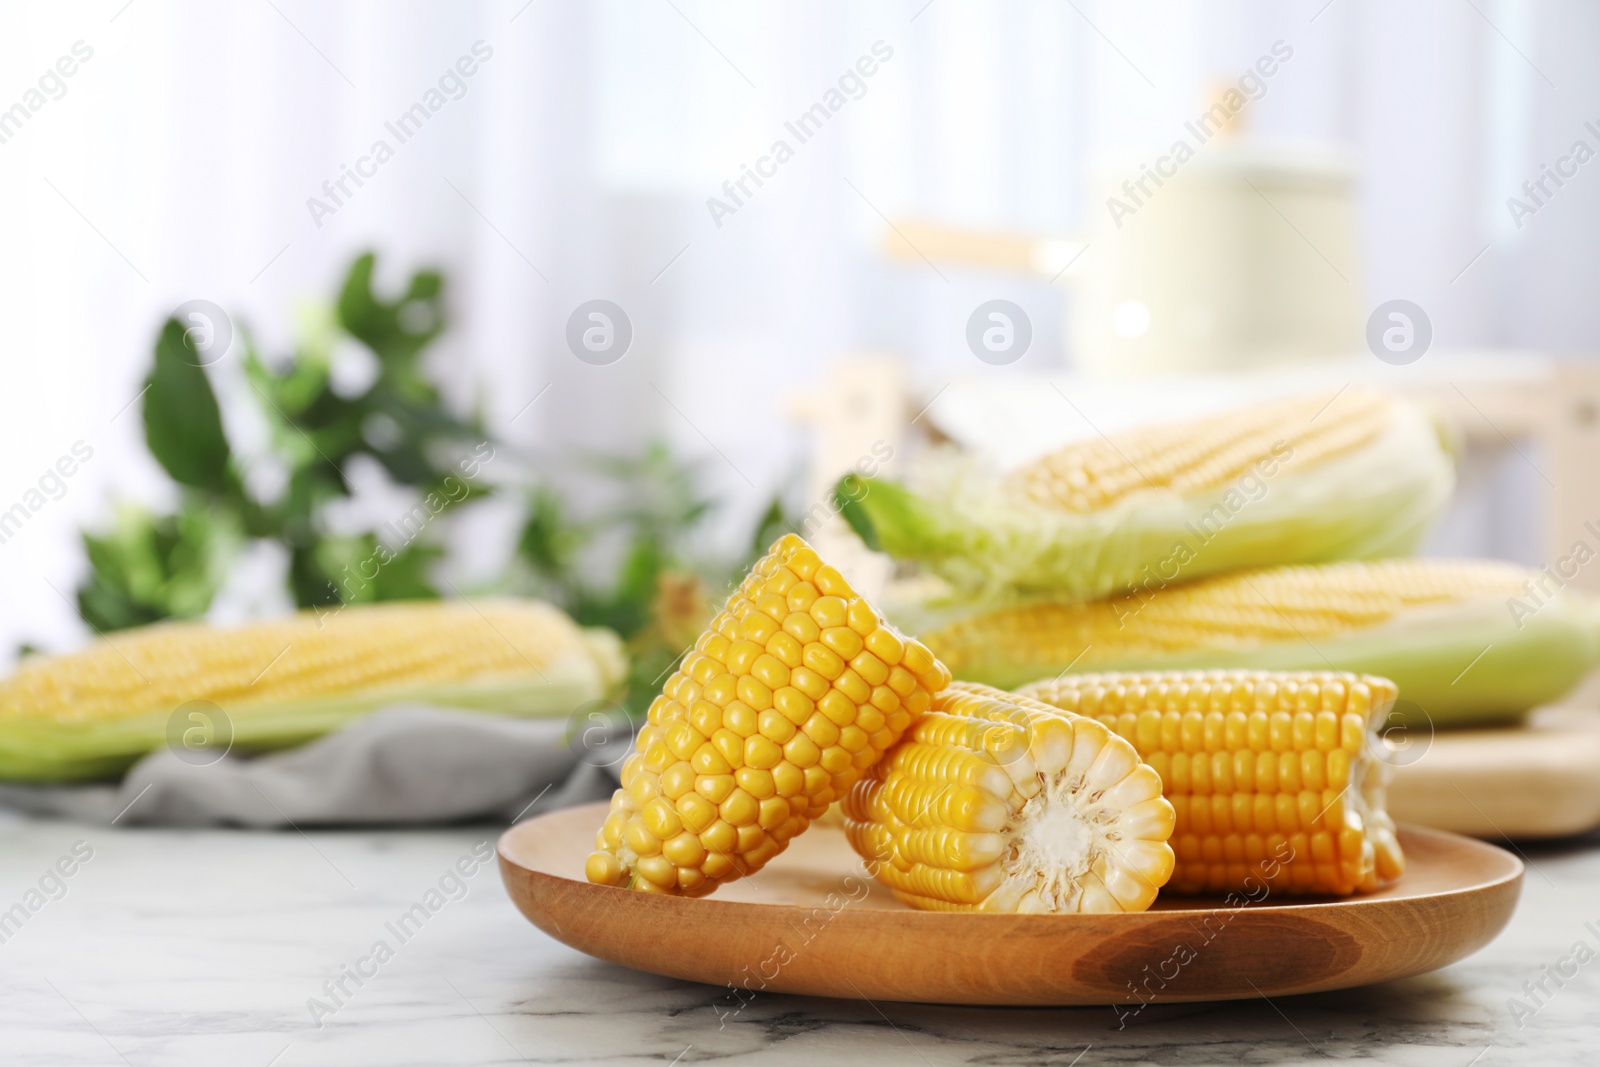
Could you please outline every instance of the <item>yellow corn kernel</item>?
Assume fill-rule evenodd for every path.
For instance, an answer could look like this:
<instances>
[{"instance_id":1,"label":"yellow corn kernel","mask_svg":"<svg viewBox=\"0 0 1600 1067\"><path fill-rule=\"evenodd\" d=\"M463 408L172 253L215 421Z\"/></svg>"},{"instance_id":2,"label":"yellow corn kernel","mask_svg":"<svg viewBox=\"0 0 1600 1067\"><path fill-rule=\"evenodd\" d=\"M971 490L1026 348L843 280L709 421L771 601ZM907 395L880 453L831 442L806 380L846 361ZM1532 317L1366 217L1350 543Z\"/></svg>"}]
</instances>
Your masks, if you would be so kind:
<instances>
[{"instance_id":1,"label":"yellow corn kernel","mask_svg":"<svg viewBox=\"0 0 1600 1067\"><path fill-rule=\"evenodd\" d=\"M1116 703L1118 693L1166 694L1165 705L1143 709L1129 733L1138 753L1161 775L1163 792L1175 808L1180 839L1170 888L1179 892L1247 890L1246 875L1279 891L1340 896L1372 891L1396 878L1404 862L1386 810L1379 764L1367 753L1368 732L1383 720L1397 693L1388 680L1333 672L1218 671L1071 675L1023 687L1022 693L1055 707L1082 706L1087 692L1104 693L1103 703ZM1248 704L1252 710L1238 719L1228 718L1212 735L1224 744L1209 757L1187 755L1194 742L1189 701L1198 692L1228 692L1230 701ZM1115 719L1102 712L1098 719L1111 727Z\"/></svg>"},{"instance_id":2,"label":"yellow corn kernel","mask_svg":"<svg viewBox=\"0 0 1600 1067\"><path fill-rule=\"evenodd\" d=\"M892 745L911 721L900 700L925 706L949 681L949 673L923 646L896 633L849 585L838 571L823 565L799 537L781 538L760 561L668 681L640 733L646 747L626 764L627 787L616 792L585 874L598 883L680 895L701 895L756 870L779 852ZM911 680L905 695L876 696L876 683L903 684Z\"/></svg>"},{"instance_id":3,"label":"yellow corn kernel","mask_svg":"<svg viewBox=\"0 0 1600 1067\"><path fill-rule=\"evenodd\" d=\"M1095 722L1031 700L968 683L955 683L933 697L931 708L851 789L844 802L846 834L875 877L905 902L924 909L1018 912L1137 911L1148 907L1173 870L1173 850L1167 843L1175 824L1174 806L1161 797L1161 778L1140 761L1130 744Z\"/></svg>"}]
</instances>

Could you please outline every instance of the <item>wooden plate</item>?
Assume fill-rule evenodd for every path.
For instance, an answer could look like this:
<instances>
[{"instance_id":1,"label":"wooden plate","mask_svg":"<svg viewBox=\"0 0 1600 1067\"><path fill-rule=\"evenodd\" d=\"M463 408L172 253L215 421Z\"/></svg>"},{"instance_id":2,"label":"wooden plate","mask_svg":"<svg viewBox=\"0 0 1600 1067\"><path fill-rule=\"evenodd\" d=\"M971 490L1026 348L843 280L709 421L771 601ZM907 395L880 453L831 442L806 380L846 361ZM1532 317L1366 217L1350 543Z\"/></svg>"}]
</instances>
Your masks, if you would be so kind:
<instances>
[{"instance_id":1,"label":"wooden plate","mask_svg":"<svg viewBox=\"0 0 1600 1067\"><path fill-rule=\"evenodd\" d=\"M1030 916L922 912L908 908L867 878L840 830L815 826L757 875L695 900L589 885L581 870L607 806L594 803L534 818L505 831L498 844L502 876L518 909L550 936L598 958L661 975L744 989L853 998L974 1004L1061 1005L1219 1000L1330 990L1404 977L1442 967L1481 948L1508 923L1521 889L1522 863L1497 847L1444 832L1406 828L1400 831L1409 871L1395 888L1351 900L1311 901L1272 897L1236 908L1218 898L1166 897L1142 914Z\"/></svg>"}]
</instances>

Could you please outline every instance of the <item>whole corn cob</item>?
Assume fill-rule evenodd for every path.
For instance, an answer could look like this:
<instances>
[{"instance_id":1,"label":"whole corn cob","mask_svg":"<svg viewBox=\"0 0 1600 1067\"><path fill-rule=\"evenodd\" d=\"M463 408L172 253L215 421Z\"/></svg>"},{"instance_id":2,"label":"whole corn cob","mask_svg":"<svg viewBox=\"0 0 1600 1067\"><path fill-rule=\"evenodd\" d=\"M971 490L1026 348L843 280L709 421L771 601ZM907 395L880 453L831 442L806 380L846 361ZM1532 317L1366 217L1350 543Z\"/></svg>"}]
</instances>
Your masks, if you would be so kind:
<instances>
[{"instance_id":1,"label":"whole corn cob","mask_svg":"<svg viewBox=\"0 0 1600 1067\"><path fill-rule=\"evenodd\" d=\"M1453 487L1453 468L1434 425L1411 405L1373 390L1350 388L1332 395L1290 399L1213 417L1089 438L1006 474L988 468L980 457L937 452L915 473L910 487L876 479L848 478L839 488L845 515L868 543L900 559L920 561L969 599L1047 596L1070 599L1099 597L1138 586L1154 570L1180 569L1186 579L1252 566L1403 555L1413 550Z\"/></svg>"},{"instance_id":2,"label":"whole corn cob","mask_svg":"<svg viewBox=\"0 0 1600 1067\"><path fill-rule=\"evenodd\" d=\"M948 671L918 642L903 638L798 536L786 535L760 560L667 682L638 737L585 870L590 882L697 897L760 868L818 816L894 743L912 720L949 681Z\"/></svg>"},{"instance_id":3,"label":"whole corn cob","mask_svg":"<svg viewBox=\"0 0 1600 1067\"><path fill-rule=\"evenodd\" d=\"M1035 700L957 682L934 698L933 709L919 718L905 738L850 791L844 804L847 836L876 878L907 904L924 909L1036 913L1144 911L1173 871L1173 852L1166 842L1174 826L1174 807L1161 797L1161 778L1138 758L1131 745L1091 718L1064 714Z\"/></svg>"},{"instance_id":4,"label":"whole corn cob","mask_svg":"<svg viewBox=\"0 0 1600 1067\"><path fill-rule=\"evenodd\" d=\"M26 659L0 686L0 778L15 780L69 780L110 776L167 742L169 720L179 707L194 700L212 703L227 717L237 749L257 749L294 744L316 737L384 703L417 702L511 714L562 715L587 700L600 698L621 679L624 667L620 643L609 631L584 631L550 605L529 601L491 601L482 603L412 602L357 606L229 628L187 622L156 625L115 633L74 654Z\"/></svg>"},{"instance_id":5,"label":"whole corn cob","mask_svg":"<svg viewBox=\"0 0 1600 1067\"><path fill-rule=\"evenodd\" d=\"M1368 740L1397 694L1389 680L1340 672L1209 671L1080 675L1026 686L1021 692L1067 712L1092 717L1128 740L1159 775L1177 818L1171 841L1177 857L1170 888L1178 892L1250 890L1247 877L1289 894L1343 895L1372 891L1399 878L1405 865L1393 824L1384 807L1383 765L1371 757Z\"/></svg>"},{"instance_id":6,"label":"whole corn cob","mask_svg":"<svg viewBox=\"0 0 1600 1067\"><path fill-rule=\"evenodd\" d=\"M1089 603L1044 603L980 612L923 630L925 641L957 677L1008 687L1067 671L1216 667L1346 670L1391 678L1404 698L1397 707L1398 718L1428 717L1439 726L1511 717L1559 697L1600 662L1600 610L1575 594L1554 591L1543 597L1530 592L1539 574L1497 561L1402 559L1246 571L1185 584L1150 584L1128 594ZM909 605L890 613L903 621L920 613Z\"/></svg>"}]
</instances>

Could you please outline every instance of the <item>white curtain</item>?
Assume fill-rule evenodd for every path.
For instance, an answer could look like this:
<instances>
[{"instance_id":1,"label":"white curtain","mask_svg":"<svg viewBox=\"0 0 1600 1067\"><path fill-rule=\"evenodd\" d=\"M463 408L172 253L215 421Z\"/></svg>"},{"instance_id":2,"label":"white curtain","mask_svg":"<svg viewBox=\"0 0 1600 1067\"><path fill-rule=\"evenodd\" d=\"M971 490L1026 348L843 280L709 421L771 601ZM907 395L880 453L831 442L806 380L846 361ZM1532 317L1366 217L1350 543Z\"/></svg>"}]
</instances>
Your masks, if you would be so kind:
<instances>
[{"instance_id":1,"label":"white curtain","mask_svg":"<svg viewBox=\"0 0 1600 1067\"><path fill-rule=\"evenodd\" d=\"M1002 295L1035 310L1036 347L1065 368L1066 294L1032 278L885 263L876 252L884 217L910 215L1007 230L1069 234L1086 225L1086 167L1099 155L1165 143L1219 80L1234 79L1279 39L1295 51L1250 119L1261 137L1343 143L1359 158L1368 303L1402 295L1431 309L1438 347L1592 348L1599 334L1600 162L1591 163L1518 228L1504 204L1522 185L1600 123L1600 5L1483 0L1152 3L918 0L778 4L667 0L344 3L256 0L228 4L113 0L86 5L14 4L0 12L0 108L26 111L0 127L0 513L18 501L81 439L95 454L0 547L0 651L26 639L59 646L82 636L69 599L82 570L75 532L119 498L165 501L163 480L142 449L136 397L157 323L185 299L217 301L271 353L288 346L298 300L327 295L354 253L375 247L390 285L423 263L448 270L456 327L435 354L438 375L457 402L482 405L499 431L554 458L572 444L624 450L658 435L709 461L735 531L798 466L806 438L784 421L785 400L833 357L866 350L902 353L924 377L970 367L960 327L976 302ZM720 221L707 207L864 57L878 57L835 115ZM587 366L568 352L563 335L571 309L594 297L618 302L634 323L632 350L613 366ZM443 103L404 144L386 129L433 89ZM370 172L328 215L307 206L348 167ZM381 139L394 150L382 164L361 161Z\"/></svg>"}]
</instances>

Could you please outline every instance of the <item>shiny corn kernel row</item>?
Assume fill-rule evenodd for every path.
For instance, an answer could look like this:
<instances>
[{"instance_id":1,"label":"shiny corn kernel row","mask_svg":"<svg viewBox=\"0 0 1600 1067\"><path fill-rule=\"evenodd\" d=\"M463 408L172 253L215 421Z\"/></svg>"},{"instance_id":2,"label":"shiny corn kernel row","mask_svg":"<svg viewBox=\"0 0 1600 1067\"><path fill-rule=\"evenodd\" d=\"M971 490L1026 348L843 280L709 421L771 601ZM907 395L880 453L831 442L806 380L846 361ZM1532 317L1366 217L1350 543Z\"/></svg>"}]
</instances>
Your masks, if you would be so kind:
<instances>
[{"instance_id":1,"label":"shiny corn kernel row","mask_svg":"<svg viewBox=\"0 0 1600 1067\"><path fill-rule=\"evenodd\" d=\"M955 683L934 698L933 709L916 721L907 736L851 790L845 802L846 834L877 879L908 904L923 909L1035 913L1139 911L1149 907L1173 870L1174 856L1167 840L1174 827L1174 807L1162 797L1160 776L1140 762L1132 746L1092 718L1068 715L1033 700L966 683Z\"/></svg>"},{"instance_id":2,"label":"shiny corn kernel row","mask_svg":"<svg viewBox=\"0 0 1600 1067\"><path fill-rule=\"evenodd\" d=\"M636 740L585 872L593 883L696 896L759 869L854 783L949 683L949 673L923 645L900 635L798 536L787 535L760 560L664 686Z\"/></svg>"},{"instance_id":3,"label":"shiny corn kernel row","mask_svg":"<svg viewBox=\"0 0 1600 1067\"><path fill-rule=\"evenodd\" d=\"M1177 820L1171 841L1177 858L1171 887L1179 893L1241 889L1247 875L1290 892L1342 895L1373 890L1398 878L1404 864L1393 823L1385 811L1381 764L1370 757L1369 738L1396 698L1395 686L1385 679L1339 672L1237 671L1084 674L1024 686L1022 692L1062 710L1092 717L1132 743L1144 760L1159 774Z\"/></svg>"},{"instance_id":4,"label":"shiny corn kernel row","mask_svg":"<svg viewBox=\"0 0 1600 1067\"><path fill-rule=\"evenodd\" d=\"M1163 657L1208 652L1233 655L1266 645L1290 643L1314 660L1318 654L1304 642L1347 635L1395 621L1408 613L1520 596L1532 573L1512 564L1483 560L1397 559L1269 568L1168 585L1153 583L1133 593L1087 602L1033 604L976 614L923 635L930 648L959 676L1005 677L1015 673L1055 674L1066 664L1085 671ZM1431 636L1421 629L1408 640L1418 644ZM1338 646L1327 651L1337 662Z\"/></svg>"},{"instance_id":5,"label":"shiny corn kernel row","mask_svg":"<svg viewBox=\"0 0 1600 1067\"><path fill-rule=\"evenodd\" d=\"M1107 507L1133 493L1155 488L1186 495L1225 486L1265 460L1292 454L1296 467L1303 470L1354 451L1374 441L1389 425L1394 414L1393 401L1375 390L1346 389L1334 405L1329 396L1317 395L1273 402L1219 416L1142 428L1109 437L1097 436L1070 445L1010 474L1007 485L1037 505L1084 514Z\"/></svg>"},{"instance_id":6,"label":"shiny corn kernel row","mask_svg":"<svg viewBox=\"0 0 1600 1067\"><path fill-rule=\"evenodd\" d=\"M487 601L481 603L423 602L354 606L327 613L304 612L287 618L224 629L197 622L167 623L124 632L71 655L30 658L0 683L0 721L87 724L131 718L153 710L168 711L190 701L209 701L233 712L255 706L282 705L531 674L584 650L584 634L568 617L548 605L531 601Z\"/></svg>"}]
</instances>

